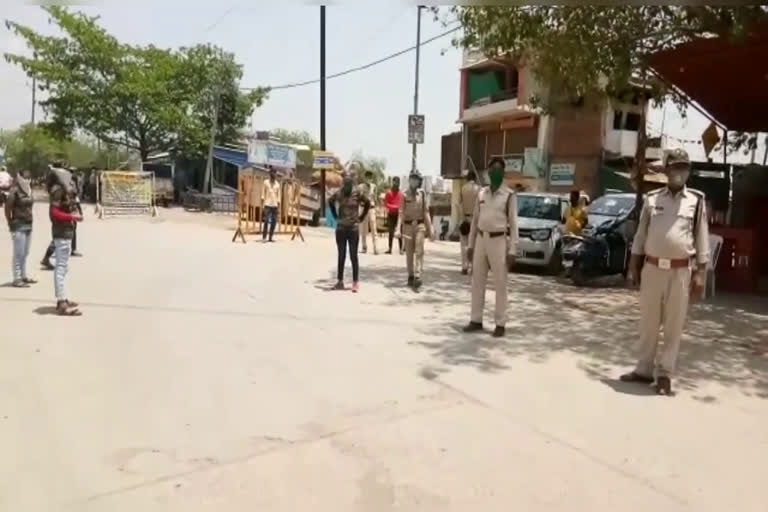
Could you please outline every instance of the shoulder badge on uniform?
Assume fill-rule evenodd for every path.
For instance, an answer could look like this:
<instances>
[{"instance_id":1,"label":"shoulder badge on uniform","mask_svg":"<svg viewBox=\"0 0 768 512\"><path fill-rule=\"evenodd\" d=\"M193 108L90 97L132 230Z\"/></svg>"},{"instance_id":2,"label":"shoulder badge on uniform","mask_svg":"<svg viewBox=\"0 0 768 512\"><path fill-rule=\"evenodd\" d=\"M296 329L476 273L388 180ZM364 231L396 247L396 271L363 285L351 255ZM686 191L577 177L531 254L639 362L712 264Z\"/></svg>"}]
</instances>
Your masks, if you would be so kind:
<instances>
[{"instance_id":1,"label":"shoulder badge on uniform","mask_svg":"<svg viewBox=\"0 0 768 512\"><path fill-rule=\"evenodd\" d=\"M705 197L705 193L696 189L688 188L686 188L686 191L691 193L696 196L700 199L704 199Z\"/></svg>"}]
</instances>

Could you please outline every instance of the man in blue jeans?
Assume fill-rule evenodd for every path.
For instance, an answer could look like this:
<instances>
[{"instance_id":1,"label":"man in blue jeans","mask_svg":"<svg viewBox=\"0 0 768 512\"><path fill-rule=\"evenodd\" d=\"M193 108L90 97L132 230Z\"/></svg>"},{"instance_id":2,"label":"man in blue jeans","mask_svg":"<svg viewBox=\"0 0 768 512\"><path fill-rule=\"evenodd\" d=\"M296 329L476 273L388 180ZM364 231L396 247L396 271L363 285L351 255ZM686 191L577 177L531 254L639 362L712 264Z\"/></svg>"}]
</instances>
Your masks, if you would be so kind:
<instances>
[{"instance_id":1,"label":"man in blue jeans","mask_svg":"<svg viewBox=\"0 0 768 512\"><path fill-rule=\"evenodd\" d=\"M264 182L262 193L263 207L264 213L263 240L267 241L267 233L269 227L269 242L273 242L273 237L277 221L277 217L280 204L281 188L280 182L276 181L276 174L274 169L271 169L268 180Z\"/></svg>"},{"instance_id":2,"label":"man in blue jeans","mask_svg":"<svg viewBox=\"0 0 768 512\"><path fill-rule=\"evenodd\" d=\"M69 300L65 290L65 280L68 269L68 264L72 249L72 242L76 223L82 221L82 215L77 211L76 193L71 173L65 169L52 167L49 173L47 181L50 201L50 218L52 225L52 233L55 259L54 284L57 304L56 313L62 316L77 316L81 314L76 303Z\"/></svg>"},{"instance_id":3,"label":"man in blue jeans","mask_svg":"<svg viewBox=\"0 0 768 512\"><path fill-rule=\"evenodd\" d=\"M13 241L13 287L26 288L37 282L27 275L26 263L30 248L33 219L33 202L29 170L22 174L17 175L10 189L5 206L5 215Z\"/></svg>"}]
</instances>

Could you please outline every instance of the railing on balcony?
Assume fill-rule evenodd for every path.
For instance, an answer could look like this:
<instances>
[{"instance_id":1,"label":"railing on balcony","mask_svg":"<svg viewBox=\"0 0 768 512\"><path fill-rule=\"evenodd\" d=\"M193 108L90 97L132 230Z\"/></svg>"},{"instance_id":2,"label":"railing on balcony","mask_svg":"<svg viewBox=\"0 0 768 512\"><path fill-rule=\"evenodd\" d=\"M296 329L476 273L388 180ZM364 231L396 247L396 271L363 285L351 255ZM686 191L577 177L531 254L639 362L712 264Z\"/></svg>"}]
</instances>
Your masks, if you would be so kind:
<instances>
[{"instance_id":1,"label":"railing on balcony","mask_svg":"<svg viewBox=\"0 0 768 512\"><path fill-rule=\"evenodd\" d=\"M470 108L482 106L500 102L509 100L516 99L518 94L518 88L514 88L503 90L491 95L476 100L470 104L465 107Z\"/></svg>"}]
</instances>

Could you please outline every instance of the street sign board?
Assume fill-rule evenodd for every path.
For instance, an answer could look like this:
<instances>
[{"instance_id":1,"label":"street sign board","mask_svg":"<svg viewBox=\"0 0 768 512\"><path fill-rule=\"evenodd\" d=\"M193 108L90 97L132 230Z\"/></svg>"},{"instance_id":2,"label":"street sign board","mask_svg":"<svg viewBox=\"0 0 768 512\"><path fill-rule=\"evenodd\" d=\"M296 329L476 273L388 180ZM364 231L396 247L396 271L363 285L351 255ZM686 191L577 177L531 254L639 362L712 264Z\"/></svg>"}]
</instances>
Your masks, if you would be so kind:
<instances>
[{"instance_id":1,"label":"street sign board","mask_svg":"<svg viewBox=\"0 0 768 512\"><path fill-rule=\"evenodd\" d=\"M415 143L420 144L424 144L424 127L425 119L424 115L409 115L408 120L408 142L411 144Z\"/></svg>"}]
</instances>

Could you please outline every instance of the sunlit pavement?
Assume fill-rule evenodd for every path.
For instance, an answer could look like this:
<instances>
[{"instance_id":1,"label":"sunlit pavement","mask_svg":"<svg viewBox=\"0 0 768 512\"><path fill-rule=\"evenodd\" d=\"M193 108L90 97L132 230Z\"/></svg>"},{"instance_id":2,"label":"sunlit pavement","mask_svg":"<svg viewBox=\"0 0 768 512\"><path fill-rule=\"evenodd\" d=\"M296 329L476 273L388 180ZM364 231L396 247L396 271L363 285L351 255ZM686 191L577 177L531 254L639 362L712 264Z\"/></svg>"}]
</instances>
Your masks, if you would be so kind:
<instances>
[{"instance_id":1,"label":"sunlit pavement","mask_svg":"<svg viewBox=\"0 0 768 512\"><path fill-rule=\"evenodd\" d=\"M51 234L45 205L38 205L31 264L41 282L28 290L0 287L0 511L34 511L463 511L765 511L768 443L768 358L757 350L768 335L768 303L725 296L696 307L688 329L674 398L656 397L648 388L618 384L614 378L630 367L636 328L635 295L621 288L578 289L544 276L519 274L510 277L511 319L506 340L458 332L469 312L468 278L458 274L458 243L427 244L425 289L418 295L407 289L403 257L362 255L362 292L329 292L335 270L335 245L328 231L307 229L305 244L281 236L276 244L231 243L231 219L162 209L159 219L97 220L91 216L79 229L83 259L73 259L67 288L85 313L81 318L53 317L52 274L35 270ZM10 273L10 238L0 232L0 269ZM487 327L492 327L489 293Z\"/></svg>"}]
</instances>

